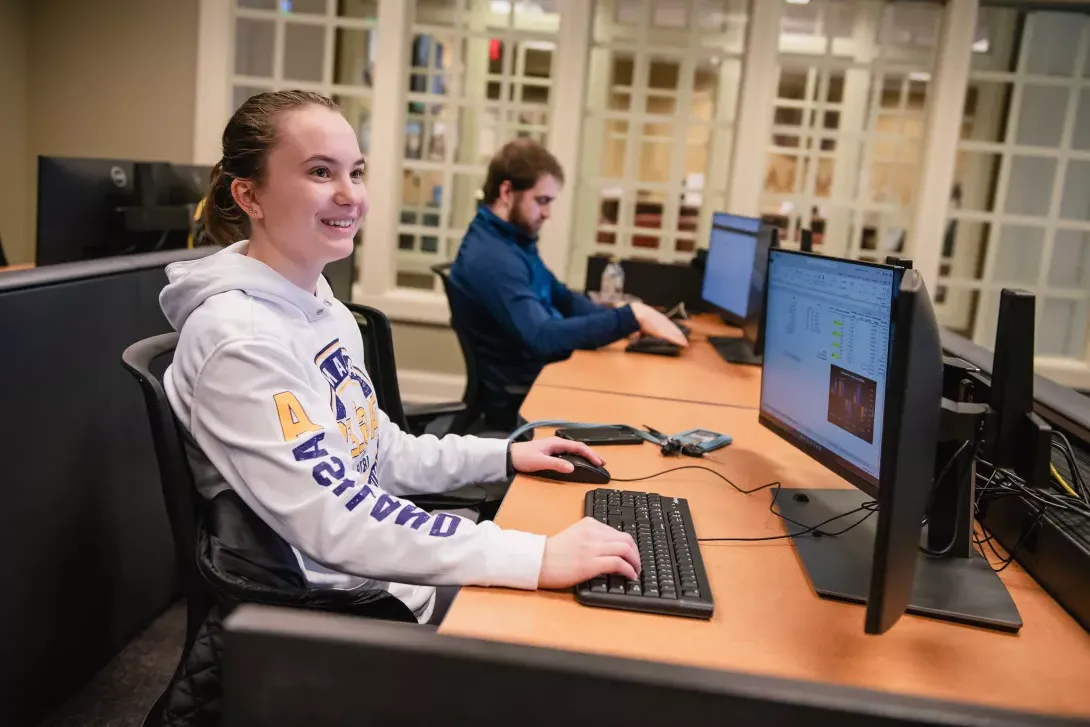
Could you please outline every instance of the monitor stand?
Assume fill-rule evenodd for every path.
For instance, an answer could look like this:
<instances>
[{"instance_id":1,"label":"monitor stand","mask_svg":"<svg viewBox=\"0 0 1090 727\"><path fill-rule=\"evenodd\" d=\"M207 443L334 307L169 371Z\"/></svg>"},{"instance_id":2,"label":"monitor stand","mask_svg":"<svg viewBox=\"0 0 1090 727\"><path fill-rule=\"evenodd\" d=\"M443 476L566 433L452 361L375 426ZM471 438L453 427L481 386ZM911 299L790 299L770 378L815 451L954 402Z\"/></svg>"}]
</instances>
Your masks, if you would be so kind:
<instances>
[{"instance_id":1,"label":"monitor stand","mask_svg":"<svg viewBox=\"0 0 1090 727\"><path fill-rule=\"evenodd\" d=\"M741 336L709 336L707 340L724 360L729 363L762 366L764 356L754 355L751 343Z\"/></svg>"},{"instance_id":2,"label":"monitor stand","mask_svg":"<svg viewBox=\"0 0 1090 727\"><path fill-rule=\"evenodd\" d=\"M1019 613L1006 587L985 559L976 554L965 558L933 558L919 553L912 595L906 612L918 615L1009 632L1016 632L1023 626ZM856 603L867 603L876 528L876 514L840 536L801 535L791 539L814 590L822 597ZM783 488L776 499L776 506L783 516L808 526L857 508L873 499L856 489L827 489ZM866 514L861 512L830 523L822 528L828 532L839 532ZM798 526L785 523L789 530L799 530Z\"/></svg>"}]
</instances>

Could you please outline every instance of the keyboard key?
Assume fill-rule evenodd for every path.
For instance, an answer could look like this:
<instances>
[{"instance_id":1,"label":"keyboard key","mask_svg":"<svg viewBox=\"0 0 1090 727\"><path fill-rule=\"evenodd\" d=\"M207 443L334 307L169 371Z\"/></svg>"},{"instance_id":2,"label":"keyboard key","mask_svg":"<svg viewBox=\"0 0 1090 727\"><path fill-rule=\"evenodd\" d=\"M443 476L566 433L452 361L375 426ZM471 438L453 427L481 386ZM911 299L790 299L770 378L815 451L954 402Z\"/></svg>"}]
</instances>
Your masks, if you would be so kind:
<instances>
[{"instance_id":1,"label":"keyboard key","mask_svg":"<svg viewBox=\"0 0 1090 727\"><path fill-rule=\"evenodd\" d=\"M608 593L623 594L625 593L624 580L621 576L611 575L608 578Z\"/></svg>"},{"instance_id":2,"label":"keyboard key","mask_svg":"<svg viewBox=\"0 0 1090 727\"><path fill-rule=\"evenodd\" d=\"M598 592L605 593L607 590L607 579L604 577L596 577L590 581L590 590L593 592Z\"/></svg>"}]
</instances>

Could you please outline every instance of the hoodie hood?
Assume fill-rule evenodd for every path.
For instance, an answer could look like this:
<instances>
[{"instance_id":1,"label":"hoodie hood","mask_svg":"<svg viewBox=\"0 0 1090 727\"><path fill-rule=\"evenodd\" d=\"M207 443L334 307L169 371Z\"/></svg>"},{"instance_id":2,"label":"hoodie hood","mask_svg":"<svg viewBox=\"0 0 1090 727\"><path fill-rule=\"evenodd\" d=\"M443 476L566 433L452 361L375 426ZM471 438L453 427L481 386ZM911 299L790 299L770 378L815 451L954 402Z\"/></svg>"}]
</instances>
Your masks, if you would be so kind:
<instances>
[{"instance_id":1,"label":"hoodie hood","mask_svg":"<svg viewBox=\"0 0 1090 727\"><path fill-rule=\"evenodd\" d=\"M248 241L244 240L233 244L213 254L199 259L174 263L166 267L168 282L160 294L159 301L166 318L174 329L180 331L191 314L208 299L219 294L236 290L282 307L298 309L310 321L315 321L331 314L334 296L324 277L319 277L314 295L308 293L263 263L247 256Z\"/></svg>"}]
</instances>

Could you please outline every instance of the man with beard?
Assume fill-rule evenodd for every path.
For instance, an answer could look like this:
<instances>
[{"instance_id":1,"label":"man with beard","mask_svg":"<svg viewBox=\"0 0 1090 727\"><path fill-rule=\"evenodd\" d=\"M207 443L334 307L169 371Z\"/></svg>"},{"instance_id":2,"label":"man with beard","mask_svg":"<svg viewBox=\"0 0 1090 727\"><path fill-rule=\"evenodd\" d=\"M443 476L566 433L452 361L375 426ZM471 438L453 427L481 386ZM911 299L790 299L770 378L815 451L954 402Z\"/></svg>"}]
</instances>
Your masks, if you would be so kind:
<instances>
[{"instance_id":1,"label":"man with beard","mask_svg":"<svg viewBox=\"0 0 1090 727\"><path fill-rule=\"evenodd\" d=\"M484 416L488 427L508 431L514 428L523 395L546 364L568 358L574 350L599 348L638 331L686 346L686 338L666 316L640 302L604 308L566 287L545 266L537 250L537 237L565 180L562 168L550 152L534 140L518 139L503 146L491 160L478 213L470 223L450 273L450 299L453 320L477 356L485 404Z\"/></svg>"}]
</instances>

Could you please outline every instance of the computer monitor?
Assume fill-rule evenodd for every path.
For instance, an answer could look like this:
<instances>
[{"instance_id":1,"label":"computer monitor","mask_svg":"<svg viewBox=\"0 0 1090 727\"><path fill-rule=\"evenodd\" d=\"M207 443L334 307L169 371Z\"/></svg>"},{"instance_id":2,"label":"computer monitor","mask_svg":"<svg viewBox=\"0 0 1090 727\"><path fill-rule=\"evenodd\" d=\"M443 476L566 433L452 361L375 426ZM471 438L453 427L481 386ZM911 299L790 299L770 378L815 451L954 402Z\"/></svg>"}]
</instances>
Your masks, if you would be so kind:
<instances>
[{"instance_id":1,"label":"computer monitor","mask_svg":"<svg viewBox=\"0 0 1090 727\"><path fill-rule=\"evenodd\" d=\"M757 246L757 232L760 227L760 220L721 213L715 213L713 217L702 286L702 299L716 310L726 322L740 326L746 317L751 278L754 266L754 256Z\"/></svg>"},{"instance_id":2,"label":"computer monitor","mask_svg":"<svg viewBox=\"0 0 1090 727\"><path fill-rule=\"evenodd\" d=\"M894 304L901 272L891 267L775 249L769 254L764 333L764 363L760 416L763 423L872 496L876 496L879 478Z\"/></svg>"},{"instance_id":3,"label":"computer monitor","mask_svg":"<svg viewBox=\"0 0 1090 727\"><path fill-rule=\"evenodd\" d=\"M192 226L194 208L207 190L210 168L128 160L43 157L38 158L38 193L36 262L38 266L118 255L187 247Z\"/></svg>"},{"instance_id":4,"label":"computer monitor","mask_svg":"<svg viewBox=\"0 0 1090 727\"><path fill-rule=\"evenodd\" d=\"M755 239L755 245L747 293L746 312L742 322L742 336L709 336L708 341L726 362L759 366L762 362L763 340L762 336L766 269L769 250L779 247L779 228L769 225L761 225Z\"/></svg>"},{"instance_id":5,"label":"computer monitor","mask_svg":"<svg viewBox=\"0 0 1090 727\"><path fill-rule=\"evenodd\" d=\"M797 534L792 540L815 590L824 597L868 604L864 628L869 633L884 633L905 612L1013 631L1022 625L1010 595L985 560L978 558L932 558L921 554L921 530L933 486L943 404L943 356L936 317L919 272L896 267L773 249L769 255L765 323L765 352L759 422L859 489L786 488L777 494L776 507ZM816 537L798 527L818 524L840 515ZM867 521L877 510L878 524Z\"/></svg>"}]
</instances>

